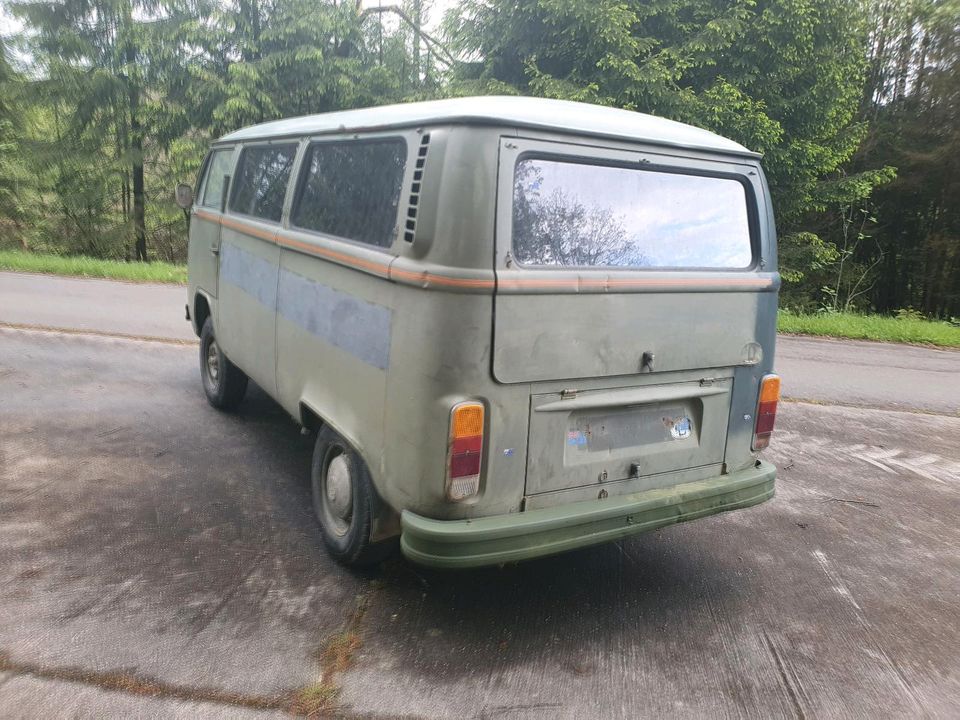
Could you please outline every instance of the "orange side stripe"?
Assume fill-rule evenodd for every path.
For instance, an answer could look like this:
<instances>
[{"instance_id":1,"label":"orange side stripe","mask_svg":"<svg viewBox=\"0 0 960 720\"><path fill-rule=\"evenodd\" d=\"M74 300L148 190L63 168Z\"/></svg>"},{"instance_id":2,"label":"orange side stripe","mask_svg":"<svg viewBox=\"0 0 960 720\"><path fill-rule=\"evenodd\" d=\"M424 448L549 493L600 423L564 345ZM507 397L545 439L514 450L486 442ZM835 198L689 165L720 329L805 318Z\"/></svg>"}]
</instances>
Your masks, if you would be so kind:
<instances>
[{"instance_id":1,"label":"orange side stripe","mask_svg":"<svg viewBox=\"0 0 960 720\"><path fill-rule=\"evenodd\" d=\"M324 248L320 248L310 244L299 241L278 236L277 240L282 245L304 251L305 253L316 256L333 259L339 262L368 270L372 272L386 276L389 274L389 264L358 258L347 254Z\"/></svg>"},{"instance_id":2,"label":"orange side stripe","mask_svg":"<svg viewBox=\"0 0 960 720\"><path fill-rule=\"evenodd\" d=\"M739 279L717 278L687 279L678 278L646 279L539 279L505 278L500 281L500 287L511 288L535 287L547 288L608 287L687 287L720 286L754 287L761 288L770 286L773 281L762 279Z\"/></svg>"},{"instance_id":3,"label":"orange side stripe","mask_svg":"<svg viewBox=\"0 0 960 720\"><path fill-rule=\"evenodd\" d=\"M199 218L218 223L223 226L318 257L334 260L341 264L365 270L388 279L402 279L414 284L429 283L447 287L491 289L497 285L495 280L460 278L423 271L412 271L393 268L390 264L365 259L281 236L279 227L275 232L266 231L246 222L221 216L202 210L196 210L195 215ZM581 287L615 287L619 288L664 287L720 287L729 286L760 289L772 286L773 280L752 278L704 278L700 279L668 278L575 279L563 278L550 279L500 278L500 287L507 289L539 288L574 289Z\"/></svg>"}]
</instances>

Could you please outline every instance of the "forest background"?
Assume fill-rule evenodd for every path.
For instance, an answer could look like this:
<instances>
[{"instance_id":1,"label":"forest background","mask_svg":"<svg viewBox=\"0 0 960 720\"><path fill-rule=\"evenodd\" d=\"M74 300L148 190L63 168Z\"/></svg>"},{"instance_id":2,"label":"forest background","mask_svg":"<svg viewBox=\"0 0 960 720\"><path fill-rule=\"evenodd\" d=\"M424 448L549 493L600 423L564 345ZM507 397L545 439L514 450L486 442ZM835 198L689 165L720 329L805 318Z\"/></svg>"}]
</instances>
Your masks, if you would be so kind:
<instances>
[{"instance_id":1,"label":"forest background","mask_svg":"<svg viewBox=\"0 0 960 720\"><path fill-rule=\"evenodd\" d=\"M373 2L361 0L3 0L0 13L7 30L0 36L0 249L138 262L186 260L187 217L172 201L176 182L193 181L210 140L239 127L276 118L431 98L484 94L521 94L577 100L650 113L708 128L761 153L775 199L783 280L781 305L797 313L867 312L948 319L960 317L960 0L494 0Z\"/></svg>"}]
</instances>

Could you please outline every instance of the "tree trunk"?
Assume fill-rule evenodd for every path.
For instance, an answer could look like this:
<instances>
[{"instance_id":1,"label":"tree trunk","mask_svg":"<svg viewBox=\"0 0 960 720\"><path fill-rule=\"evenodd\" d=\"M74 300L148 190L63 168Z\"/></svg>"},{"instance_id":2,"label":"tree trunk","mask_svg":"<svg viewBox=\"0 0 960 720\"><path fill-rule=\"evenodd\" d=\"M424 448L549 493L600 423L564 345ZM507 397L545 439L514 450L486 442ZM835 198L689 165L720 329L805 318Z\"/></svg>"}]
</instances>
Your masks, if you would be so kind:
<instances>
[{"instance_id":1,"label":"tree trunk","mask_svg":"<svg viewBox=\"0 0 960 720\"><path fill-rule=\"evenodd\" d=\"M144 168L143 147L143 132L139 116L140 90L133 75L137 56L136 48L129 40L126 48L127 72L127 83L130 119L130 148L132 160L132 175L133 217L136 260L145 262L149 261L146 244Z\"/></svg>"},{"instance_id":2,"label":"tree trunk","mask_svg":"<svg viewBox=\"0 0 960 720\"><path fill-rule=\"evenodd\" d=\"M130 124L132 129L131 150L134 157L132 169L133 213L136 259L145 262L149 260L147 252L146 239L145 215L144 168L143 162L142 141L139 122L134 121Z\"/></svg>"},{"instance_id":3,"label":"tree trunk","mask_svg":"<svg viewBox=\"0 0 960 720\"><path fill-rule=\"evenodd\" d=\"M415 87L421 87L421 82L420 76L421 68L420 49L421 41L422 7L421 0L414 0L413 7L414 34L413 39L413 63Z\"/></svg>"}]
</instances>

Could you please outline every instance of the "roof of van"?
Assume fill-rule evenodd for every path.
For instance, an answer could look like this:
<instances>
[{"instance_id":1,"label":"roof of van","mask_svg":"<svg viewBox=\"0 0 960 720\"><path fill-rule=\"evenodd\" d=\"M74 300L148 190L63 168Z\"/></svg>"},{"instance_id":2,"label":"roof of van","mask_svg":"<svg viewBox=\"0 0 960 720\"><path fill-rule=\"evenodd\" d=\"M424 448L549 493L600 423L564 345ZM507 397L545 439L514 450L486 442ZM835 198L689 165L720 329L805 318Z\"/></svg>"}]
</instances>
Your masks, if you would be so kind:
<instances>
[{"instance_id":1,"label":"roof of van","mask_svg":"<svg viewBox=\"0 0 960 720\"><path fill-rule=\"evenodd\" d=\"M457 98L383 106L319 114L269 122L241 129L221 137L220 142L245 141L283 137L367 131L438 124L476 124L543 129L567 133L642 141L664 145L755 157L759 156L736 142L697 127L637 112L562 100L509 96L482 96Z\"/></svg>"}]
</instances>

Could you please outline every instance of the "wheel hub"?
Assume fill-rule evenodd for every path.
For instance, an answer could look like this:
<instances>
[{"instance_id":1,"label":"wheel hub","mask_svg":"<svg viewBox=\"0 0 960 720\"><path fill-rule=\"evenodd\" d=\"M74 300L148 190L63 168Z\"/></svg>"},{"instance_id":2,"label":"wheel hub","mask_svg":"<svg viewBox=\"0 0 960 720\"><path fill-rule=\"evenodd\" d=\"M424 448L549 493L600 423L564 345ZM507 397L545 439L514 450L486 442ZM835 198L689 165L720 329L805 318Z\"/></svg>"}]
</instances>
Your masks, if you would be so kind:
<instances>
[{"instance_id":1,"label":"wheel hub","mask_svg":"<svg viewBox=\"0 0 960 720\"><path fill-rule=\"evenodd\" d=\"M208 346L206 356L206 362L208 374L212 381L216 383L218 379L219 369L219 356L217 344L215 340L212 340Z\"/></svg>"},{"instance_id":2,"label":"wheel hub","mask_svg":"<svg viewBox=\"0 0 960 720\"><path fill-rule=\"evenodd\" d=\"M340 533L345 533L349 527L352 514L352 481L350 464L344 455L340 454L331 460L327 469L325 493L328 507Z\"/></svg>"}]
</instances>

